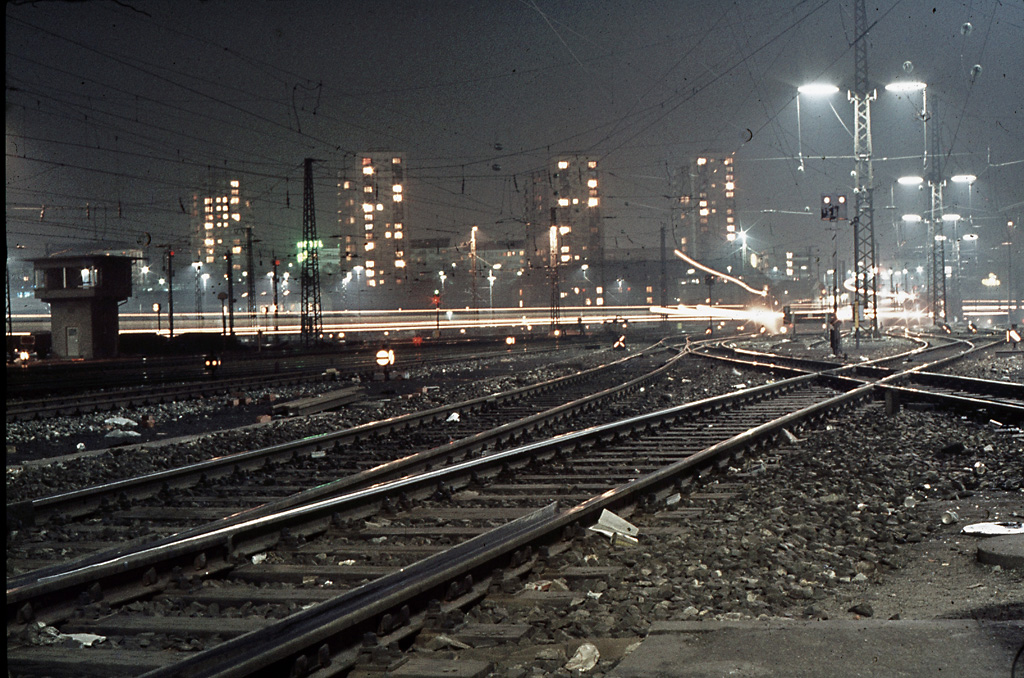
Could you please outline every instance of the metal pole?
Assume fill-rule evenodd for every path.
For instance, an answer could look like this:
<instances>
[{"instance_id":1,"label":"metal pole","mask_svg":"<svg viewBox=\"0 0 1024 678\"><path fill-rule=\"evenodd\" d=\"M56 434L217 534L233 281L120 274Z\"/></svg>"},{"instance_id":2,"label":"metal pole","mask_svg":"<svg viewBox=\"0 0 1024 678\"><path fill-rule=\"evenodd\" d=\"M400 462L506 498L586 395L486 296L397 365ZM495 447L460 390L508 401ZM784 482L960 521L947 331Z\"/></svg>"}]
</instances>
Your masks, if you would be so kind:
<instances>
[{"instance_id":1,"label":"metal pole","mask_svg":"<svg viewBox=\"0 0 1024 678\"><path fill-rule=\"evenodd\" d=\"M278 275L278 266L280 262L274 255L273 264L273 293L274 315L274 330L279 331L279 311L278 292L279 288Z\"/></svg>"},{"instance_id":2,"label":"metal pole","mask_svg":"<svg viewBox=\"0 0 1024 678\"><path fill-rule=\"evenodd\" d=\"M229 248L226 253L227 273L227 277L228 287L227 296L229 328L231 337L235 335L234 324L234 304L236 300L233 295L233 273L232 250Z\"/></svg>"},{"instance_id":3,"label":"metal pole","mask_svg":"<svg viewBox=\"0 0 1024 678\"><path fill-rule=\"evenodd\" d=\"M168 310L169 332L169 338L174 336L173 311L173 262L174 252L172 249L168 249L167 259L168 277Z\"/></svg>"}]
</instances>

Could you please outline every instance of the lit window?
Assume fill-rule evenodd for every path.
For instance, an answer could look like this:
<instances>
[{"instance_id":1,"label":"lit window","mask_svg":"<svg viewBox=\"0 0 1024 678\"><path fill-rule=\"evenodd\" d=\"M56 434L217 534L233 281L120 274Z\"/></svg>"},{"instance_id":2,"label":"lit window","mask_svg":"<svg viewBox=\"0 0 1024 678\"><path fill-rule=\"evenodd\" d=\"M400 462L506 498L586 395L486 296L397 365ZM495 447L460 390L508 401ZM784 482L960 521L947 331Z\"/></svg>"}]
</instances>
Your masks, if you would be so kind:
<instances>
[{"instance_id":1,"label":"lit window","mask_svg":"<svg viewBox=\"0 0 1024 678\"><path fill-rule=\"evenodd\" d=\"M372 164L372 158L368 157L363 157L362 160L362 165L366 166Z\"/></svg>"},{"instance_id":2,"label":"lit window","mask_svg":"<svg viewBox=\"0 0 1024 678\"><path fill-rule=\"evenodd\" d=\"M725 186L726 190L730 191L734 190L734 182L730 181L726 181Z\"/></svg>"},{"instance_id":3,"label":"lit window","mask_svg":"<svg viewBox=\"0 0 1024 678\"><path fill-rule=\"evenodd\" d=\"M230 204L235 205L239 204L239 198L236 196L230 199Z\"/></svg>"},{"instance_id":4,"label":"lit window","mask_svg":"<svg viewBox=\"0 0 1024 678\"><path fill-rule=\"evenodd\" d=\"M393 198L394 202L402 202L403 198L402 194L398 193L397 193L393 195Z\"/></svg>"},{"instance_id":5,"label":"lit window","mask_svg":"<svg viewBox=\"0 0 1024 678\"><path fill-rule=\"evenodd\" d=\"M383 204L379 203L376 206L376 210L379 211L383 211Z\"/></svg>"},{"instance_id":6,"label":"lit window","mask_svg":"<svg viewBox=\"0 0 1024 678\"><path fill-rule=\"evenodd\" d=\"M372 231L374 226L373 223L368 223L366 224L365 225L365 230L368 231Z\"/></svg>"},{"instance_id":7,"label":"lit window","mask_svg":"<svg viewBox=\"0 0 1024 678\"><path fill-rule=\"evenodd\" d=\"M208 205L212 203L212 198L208 197L207 197L205 198L204 199L204 204Z\"/></svg>"},{"instance_id":8,"label":"lit window","mask_svg":"<svg viewBox=\"0 0 1024 678\"><path fill-rule=\"evenodd\" d=\"M707 164L707 159L705 158L698 158L696 163L698 166L702 166Z\"/></svg>"},{"instance_id":9,"label":"lit window","mask_svg":"<svg viewBox=\"0 0 1024 678\"><path fill-rule=\"evenodd\" d=\"M235 246L233 247L232 248L232 253L235 254L241 254L242 249L241 246Z\"/></svg>"},{"instance_id":10,"label":"lit window","mask_svg":"<svg viewBox=\"0 0 1024 678\"><path fill-rule=\"evenodd\" d=\"M397 231L402 229L403 226L402 223L395 223L394 225L394 229Z\"/></svg>"},{"instance_id":11,"label":"lit window","mask_svg":"<svg viewBox=\"0 0 1024 678\"><path fill-rule=\"evenodd\" d=\"M736 233L728 233L727 236L727 241L731 242L736 240Z\"/></svg>"},{"instance_id":12,"label":"lit window","mask_svg":"<svg viewBox=\"0 0 1024 678\"><path fill-rule=\"evenodd\" d=\"M374 189L375 188L371 185L365 185L363 189L365 194L366 193L373 193Z\"/></svg>"},{"instance_id":13,"label":"lit window","mask_svg":"<svg viewBox=\"0 0 1024 678\"><path fill-rule=\"evenodd\" d=\"M238 188L239 186L239 181L237 180L233 180L230 182L230 186L233 188Z\"/></svg>"},{"instance_id":14,"label":"lit window","mask_svg":"<svg viewBox=\"0 0 1024 678\"><path fill-rule=\"evenodd\" d=\"M730 198L734 197L734 195L733 191L726 191L725 196L726 198Z\"/></svg>"},{"instance_id":15,"label":"lit window","mask_svg":"<svg viewBox=\"0 0 1024 678\"><path fill-rule=\"evenodd\" d=\"M402 160L400 157L393 157L392 160L392 164L401 164Z\"/></svg>"},{"instance_id":16,"label":"lit window","mask_svg":"<svg viewBox=\"0 0 1024 678\"><path fill-rule=\"evenodd\" d=\"M560 198L558 201L559 206L565 207L569 205L569 200L566 198Z\"/></svg>"},{"instance_id":17,"label":"lit window","mask_svg":"<svg viewBox=\"0 0 1024 678\"><path fill-rule=\"evenodd\" d=\"M236 213L233 213L231 216L232 220L236 221L236 222L240 221L240 214Z\"/></svg>"},{"instance_id":18,"label":"lit window","mask_svg":"<svg viewBox=\"0 0 1024 678\"><path fill-rule=\"evenodd\" d=\"M703 200L699 201L699 206L702 207L706 207L709 205L708 204L707 200Z\"/></svg>"},{"instance_id":19,"label":"lit window","mask_svg":"<svg viewBox=\"0 0 1024 678\"><path fill-rule=\"evenodd\" d=\"M373 173L373 167L369 165L365 165L362 169L364 175L372 175Z\"/></svg>"},{"instance_id":20,"label":"lit window","mask_svg":"<svg viewBox=\"0 0 1024 678\"><path fill-rule=\"evenodd\" d=\"M588 164L588 168L592 169L596 169L597 165L597 161L589 161Z\"/></svg>"},{"instance_id":21,"label":"lit window","mask_svg":"<svg viewBox=\"0 0 1024 678\"><path fill-rule=\"evenodd\" d=\"M599 199L595 197L592 197L588 199L588 207L594 207L598 206L599 202Z\"/></svg>"},{"instance_id":22,"label":"lit window","mask_svg":"<svg viewBox=\"0 0 1024 678\"><path fill-rule=\"evenodd\" d=\"M367 242L364 247L365 251L370 251L374 250L375 246L375 243L371 242Z\"/></svg>"},{"instance_id":23,"label":"lit window","mask_svg":"<svg viewBox=\"0 0 1024 678\"><path fill-rule=\"evenodd\" d=\"M374 216L373 213L365 213L364 216L364 220L367 221L373 221Z\"/></svg>"},{"instance_id":24,"label":"lit window","mask_svg":"<svg viewBox=\"0 0 1024 678\"><path fill-rule=\"evenodd\" d=\"M371 269L375 267L375 261L369 261L369 259L366 263L366 267Z\"/></svg>"},{"instance_id":25,"label":"lit window","mask_svg":"<svg viewBox=\"0 0 1024 678\"><path fill-rule=\"evenodd\" d=\"M568 161L558 161L557 165L559 169L567 169L569 164Z\"/></svg>"},{"instance_id":26,"label":"lit window","mask_svg":"<svg viewBox=\"0 0 1024 678\"><path fill-rule=\"evenodd\" d=\"M597 186L597 180L595 179L589 179L587 183L588 187L591 188L596 188Z\"/></svg>"},{"instance_id":27,"label":"lit window","mask_svg":"<svg viewBox=\"0 0 1024 678\"><path fill-rule=\"evenodd\" d=\"M370 203L363 203L362 208L364 213L368 213L372 212L374 208L372 204Z\"/></svg>"},{"instance_id":28,"label":"lit window","mask_svg":"<svg viewBox=\"0 0 1024 678\"><path fill-rule=\"evenodd\" d=\"M569 226L560 226L558 230L560 235L564 235L571 232L571 227Z\"/></svg>"},{"instance_id":29,"label":"lit window","mask_svg":"<svg viewBox=\"0 0 1024 678\"><path fill-rule=\"evenodd\" d=\"M405 266L405 261L400 259L395 261L395 267L398 268L404 268Z\"/></svg>"},{"instance_id":30,"label":"lit window","mask_svg":"<svg viewBox=\"0 0 1024 678\"><path fill-rule=\"evenodd\" d=\"M709 209L703 207L700 211L700 215L706 217L710 213Z\"/></svg>"},{"instance_id":31,"label":"lit window","mask_svg":"<svg viewBox=\"0 0 1024 678\"><path fill-rule=\"evenodd\" d=\"M572 200L572 204L575 205L579 203L579 199L577 198L573 198Z\"/></svg>"},{"instance_id":32,"label":"lit window","mask_svg":"<svg viewBox=\"0 0 1024 678\"><path fill-rule=\"evenodd\" d=\"M214 244L214 239L212 238L208 238L204 240L204 245L209 246L213 246Z\"/></svg>"},{"instance_id":33,"label":"lit window","mask_svg":"<svg viewBox=\"0 0 1024 678\"><path fill-rule=\"evenodd\" d=\"M212 230L213 228L213 224L212 222L208 222L204 224L205 231L206 230Z\"/></svg>"},{"instance_id":34,"label":"lit window","mask_svg":"<svg viewBox=\"0 0 1024 678\"><path fill-rule=\"evenodd\" d=\"M390 239L392 237L392 233L390 231L386 231L385 233L385 237L386 239Z\"/></svg>"},{"instance_id":35,"label":"lit window","mask_svg":"<svg viewBox=\"0 0 1024 678\"><path fill-rule=\"evenodd\" d=\"M727 224L727 231L731 233L735 232L735 225L733 224Z\"/></svg>"},{"instance_id":36,"label":"lit window","mask_svg":"<svg viewBox=\"0 0 1024 678\"><path fill-rule=\"evenodd\" d=\"M350 190L351 186L351 182L349 181L344 181L342 186L344 191L345 190Z\"/></svg>"},{"instance_id":37,"label":"lit window","mask_svg":"<svg viewBox=\"0 0 1024 678\"><path fill-rule=\"evenodd\" d=\"M397 231L399 232L395 232L394 237L396 239L403 239L404 235L401 231Z\"/></svg>"},{"instance_id":38,"label":"lit window","mask_svg":"<svg viewBox=\"0 0 1024 678\"><path fill-rule=\"evenodd\" d=\"M394 193L401 193L403 189L403 188L401 184L397 184L393 185L392 189Z\"/></svg>"}]
</instances>

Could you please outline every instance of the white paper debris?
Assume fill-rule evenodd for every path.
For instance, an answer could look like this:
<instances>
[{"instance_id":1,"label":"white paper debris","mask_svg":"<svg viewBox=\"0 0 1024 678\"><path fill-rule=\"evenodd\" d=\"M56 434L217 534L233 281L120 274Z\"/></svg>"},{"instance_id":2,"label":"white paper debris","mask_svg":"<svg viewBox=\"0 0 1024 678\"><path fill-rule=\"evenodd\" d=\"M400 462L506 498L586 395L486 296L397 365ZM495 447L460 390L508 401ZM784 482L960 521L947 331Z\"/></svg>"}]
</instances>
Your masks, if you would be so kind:
<instances>
[{"instance_id":1,"label":"white paper debris","mask_svg":"<svg viewBox=\"0 0 1024 678\"><path fill-rule=\"evenodd\" d=\"M583 672L588 671L594 668L599 660L600 654L597 647L590 643L583 643L576 651L573 657L566 663L564 668L568 670L577 670Z\"/></svg>"},{"instance_id":2,"label":"white paper debris","mask_svg":"<svg viewBox=\"0 0 1024 678\"><path fill-rule=\"evenodd\" d=\"M987 536L1005 535L1024 534L1024 522L1015 521L1017 522L993 522L977 523L964 526L962 532L966 534L973 534Z\"/></svg>"}]
</instances>

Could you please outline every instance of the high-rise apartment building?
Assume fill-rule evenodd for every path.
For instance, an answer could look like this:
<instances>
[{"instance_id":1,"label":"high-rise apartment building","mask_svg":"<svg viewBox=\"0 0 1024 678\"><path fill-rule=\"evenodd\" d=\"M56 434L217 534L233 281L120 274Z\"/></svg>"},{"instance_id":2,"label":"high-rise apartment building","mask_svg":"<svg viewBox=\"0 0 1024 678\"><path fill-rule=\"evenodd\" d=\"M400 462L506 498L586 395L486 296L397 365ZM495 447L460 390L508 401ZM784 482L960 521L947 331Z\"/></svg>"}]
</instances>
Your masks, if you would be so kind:
<instances>
[{"instance_id":1,"label":"high-rise apartment building","mask_svg":"<svg viewBox=\"0 0 1024 678\"><path fill-rule=\"evenodd\" d=\"M527 194L526 241L529 267L534 271L544 271L556 280L560 290L561 302L571 305L604 305L603 273L604 253L600 178L596 159L572 155L553 158L546 170L533 173Z\"/></svg>"},{"instance_id":2,"label":"high-rise apartment building","mask_svg":"<svg viewBox=\"0 0 1024 678\"><path fill-rule=\"evenodd\" d=\"M696 158L682 173L682 184L680 197L682 226L681 250L707 264L736 263L741 251L733 244L739 238L739 224L736 211L736 183L733 157L716 158L704 156Z\"/></svg>"},{"instance_id":3,"label":"high-rise apartment building","mask_svg":"<svg viewBox=\"0 0 1024 678\"><path fill-rule=\"evenodd\" d=\"M338 184L339 203L338 212L340 242L339 251L342 266L352 269L361 266L361 275L356 278L356 283L371 287L390 287L403 284L407 278L406 264L405 199L406 195L403 158L400 154L389 152L369 152L355 157L355 164L340 172Z\"/></svg>"},{"instance_id":4,"label":"high-rise apartment building","mask_svg":"<svg viewBox=\"0 0 1024 678\"><path fill-rule=\"evenodd\" d=\"M246 229L252 229L251 202L242 198L240 180L228 178L212 181L207 191L193 194L193 217L192 250L195 256L194 260L206 266L213 265L222 260L227 252L241 253L247 238ZM240 259L234 263L241 265L245 262Z\"/></svg>"}]
</instances>

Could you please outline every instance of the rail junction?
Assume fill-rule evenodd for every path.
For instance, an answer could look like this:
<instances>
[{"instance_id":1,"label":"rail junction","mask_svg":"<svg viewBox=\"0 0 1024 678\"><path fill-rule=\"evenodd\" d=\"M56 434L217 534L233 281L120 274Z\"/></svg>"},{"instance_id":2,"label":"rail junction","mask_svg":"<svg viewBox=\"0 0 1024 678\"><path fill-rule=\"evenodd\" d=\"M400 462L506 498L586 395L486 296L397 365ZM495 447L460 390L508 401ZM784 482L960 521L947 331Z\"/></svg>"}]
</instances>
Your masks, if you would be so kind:
<instances>
[{"instance_id":1,"label":"rail junction","mask_svg":"<svg viewBox=\"0 0 1024 678\"><path fill-rule=\"evenodd\" d=\"M1024 420L1024 384L957 377L940 371L948 364L998 349L999 338L910 338L897 354L850 364L751 349L742 338L708 341L666 339L626 354L609 352L602 363L571 375L514 390L287 442L219 456L189 466L8 504L8 659L11 675L288 676L431 675L411 650L432 642L442 647L514 645L531 633L522 623L467 623L471 610L532 604L533 596L555 598L562 585L564 607L616 572L577 555L596 523L612 535L605 549L628 549L637 542L633 526L614 517L655 516L676 524L730 521L717 502L741 493L749 475L736 470L758 459L777 458L779 448L867 407L895 417L905 407L919 407L987 427L1012 447ZM689 379L679 369L685 360L725 366L746 380L725 391L675 402L664 386ZM488 661L462 661L452 652L431 655L436 671L459 675L491 675ZM32 646L22 641L39 627L63 638L120 639L117 653L91 643Z\"/></svg>"}]
</instances>

